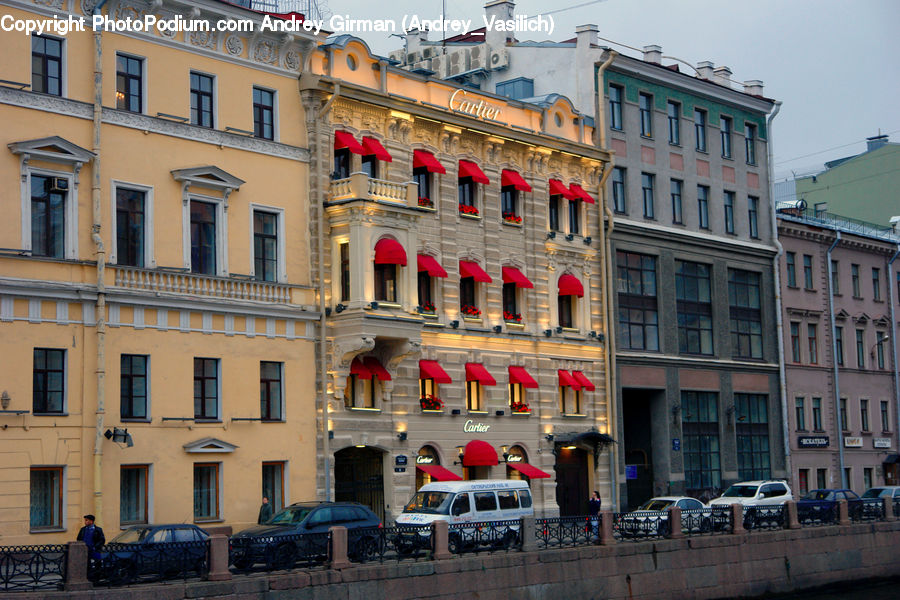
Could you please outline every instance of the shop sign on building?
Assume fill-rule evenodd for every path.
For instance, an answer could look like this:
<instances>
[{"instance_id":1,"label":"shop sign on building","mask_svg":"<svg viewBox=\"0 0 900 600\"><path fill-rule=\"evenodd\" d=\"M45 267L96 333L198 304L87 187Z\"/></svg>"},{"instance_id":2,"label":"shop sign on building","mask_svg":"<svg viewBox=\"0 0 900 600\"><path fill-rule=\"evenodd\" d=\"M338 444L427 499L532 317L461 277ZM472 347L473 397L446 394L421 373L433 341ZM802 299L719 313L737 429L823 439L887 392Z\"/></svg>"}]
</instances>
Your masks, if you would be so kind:
<instances>
[{"instance_id":1,"label":"shop sign on building","mask_svg":"<svg viewBox=\"0 0 900 600\"><path fill-rule=\"evenodd\" d=\"M829 436L799 436L797 440L799 448L825 448L829 446Z\"/></svg>"},{"instance_id":2,"label":"shop sign on building","mask_svg":"<svg viewBox=\"0 0 900 600\"><path fill-rule=\"evenodd\" d=\"M852 436L854 437L844 437L844 446L847 447L860 448L863 446L862 437Z\"/></svg>"},{"instance_id":3,"label":"shop sign on building","mask_svg":"<svg viewBox=\"0 0 900 600\"><path fill-rule=\"evenodd\" d=\"M888 449L891 448L891 438L873 438L873 447L876 448Z\"/></svg>"}]
</instances>

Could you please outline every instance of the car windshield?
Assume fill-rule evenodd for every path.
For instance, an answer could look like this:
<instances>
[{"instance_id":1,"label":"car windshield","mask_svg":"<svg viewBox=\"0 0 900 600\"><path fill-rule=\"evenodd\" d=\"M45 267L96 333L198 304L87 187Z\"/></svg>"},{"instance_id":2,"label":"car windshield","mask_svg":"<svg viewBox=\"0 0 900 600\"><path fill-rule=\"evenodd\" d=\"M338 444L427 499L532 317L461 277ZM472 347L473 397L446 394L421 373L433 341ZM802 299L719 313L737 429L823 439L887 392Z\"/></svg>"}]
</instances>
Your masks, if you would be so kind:
<instances>
[{"instance_id":1,"label":"car windshield","mask_svg":"<svg viewBox=\"0 0 900 600\"><path fill-rule=\"evenodd\" d=\"M638 510L649 511L654 511L665 510L670 507L674 505L674 501L670 500L655 499L651 499L639 507Z\"/></svg>"},{"instance_id":2,"label":"car windshield","mask_svg":"<svg viewBox=\"0 0 900 600\"><path fill-rule=\"evenodd\" d=\"M147 536L151 529L144 527L139 527L137 528L131 528L121 532L121 533L111 540L110 543L117 543L121 544L138 543L142 542Z\"/></svg>"},{"instance_id":3,"label":"car windshield","mask_svg":"<svg viewBox=\"0 0 900 600\"><path fill-rule=\"evenodd\" d=\"M738 497L751 498L757 495L758 486L754 485L744 485L736 484L729 487L722 495L722 497Z\"/></svg>"},{"instance_id":4,"label":"car windshield","mask_svg":"<svg viewBox=\"0 0 900 600\"><path fill-rule=\"evenodd\" d=\"M834 493L830 491L826 490L812 490L802 497L802 499L807 500L813 500L828 501L834 499Z\"/></svg>"},{"instance_id":5,"label":"car windshield","mask_svg":"<svg viewBox=\"0 0 900 600\"><path fill-rule=\"evenodd\" d=\"M403 513L410 513L449 514L450 501L453 494L446 492L434 492L436 491L424 492L419 491L404 508Z\"/></svg>"},{"instance_id":6,"label":"car windshield","mask_svg":"<svg viewBox=\"0 0 900 600\"><path fill-rule=\"evenodd\" d=\"M862 496L862 498L868 498L889 497L891 496L890 491L884 488L871 488L865 492Z\"/></svg>"},{"instance_id":7,"label":"car windshield","mask_svg":"<svg viewBox=\"0 0 900 600\"><path fill-rule=\"evenodd\" d=\"M272 517L266 524L269 525L282 525L280 526L299 524L311 512L312 508L308 507L287 507Z\"/></svg>"}]
</instances>

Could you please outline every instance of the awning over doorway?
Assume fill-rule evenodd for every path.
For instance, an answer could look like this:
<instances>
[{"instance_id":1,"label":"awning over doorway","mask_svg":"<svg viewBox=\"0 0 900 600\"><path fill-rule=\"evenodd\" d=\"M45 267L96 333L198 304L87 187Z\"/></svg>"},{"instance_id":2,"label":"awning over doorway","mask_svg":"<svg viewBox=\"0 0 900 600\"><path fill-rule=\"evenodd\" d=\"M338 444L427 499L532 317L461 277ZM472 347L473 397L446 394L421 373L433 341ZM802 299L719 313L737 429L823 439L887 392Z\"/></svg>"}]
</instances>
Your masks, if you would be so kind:
<instances>
[{"instance_id":1,"label":"awning over doorway","mask_svg":"<svg viewBox=\"0 0 900 600\"><path fill-rule=\"evenodd\" d=\"M463 479L460 476L439 465L417 464L416 468L428 474L437 481L458 481Z\"/></svg>"},{"instance_id":2,"label":"awning over doorway","mask_svg":"<svg viewBox=\"0 0 900 600\"><path fill-rule=\"evenodd\" d=\"M508 462L507 466L515 470L532 479L545 478L552 478L551 474L550 474L527 463Z\"/></svg>"},{"instance_id":3,"label":"awning over doorway","mask_svg":"<svg viewBox=\"0 0 900 600\"><path fill-rule=\"evenodd\" d=\"M489 444L481 440L472 440L465 446L462 464L467 467L478 466L492 466L498 464L498 456L496 450Z\"/></svg>"},{"instance_id":4,"label":"awning over doorway","mask_svg":"<svg viewBox=\"0 0 900 600\"><path fill-rule=\"evenodd\" d=\"M900 463L900 454L890 454L884 459L883 464L891 464Z\"/></svg>"}]
</instances>

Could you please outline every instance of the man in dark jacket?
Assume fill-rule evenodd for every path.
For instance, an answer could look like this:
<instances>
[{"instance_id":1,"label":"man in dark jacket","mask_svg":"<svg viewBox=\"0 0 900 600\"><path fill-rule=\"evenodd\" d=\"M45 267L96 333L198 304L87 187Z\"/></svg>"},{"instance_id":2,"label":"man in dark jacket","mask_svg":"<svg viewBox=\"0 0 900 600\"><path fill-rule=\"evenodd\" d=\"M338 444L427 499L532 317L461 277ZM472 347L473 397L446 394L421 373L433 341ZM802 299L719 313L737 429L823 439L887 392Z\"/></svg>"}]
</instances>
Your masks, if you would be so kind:
<instances>
[{"instance_id":1,"label":"man in dark jacket","mask_svg":"<svg viewBox=\"0 0 900 600\"><path fill-rule=\"evenodd\" d=\"M258 518L258 524L265 524L272 518L273 514L273 510L271 504L269 504L268 498L264 496L262 499L262 504L259 511Z\"/></svg>"},{"instance_id":2,"label":"man in dark jacket","mask_svg":"<svg viewBox=\"0 0 900 600\"><path fill-rule=\"evenodd\" d=\"M84 516L84 525L77 534L76 541L83 541L86 545L88 549L88 556L92 559L100 559L100 549L105 543L105 537L102 528L95 525L95 515L88 514Z\"/></svg>"}]
</instances>

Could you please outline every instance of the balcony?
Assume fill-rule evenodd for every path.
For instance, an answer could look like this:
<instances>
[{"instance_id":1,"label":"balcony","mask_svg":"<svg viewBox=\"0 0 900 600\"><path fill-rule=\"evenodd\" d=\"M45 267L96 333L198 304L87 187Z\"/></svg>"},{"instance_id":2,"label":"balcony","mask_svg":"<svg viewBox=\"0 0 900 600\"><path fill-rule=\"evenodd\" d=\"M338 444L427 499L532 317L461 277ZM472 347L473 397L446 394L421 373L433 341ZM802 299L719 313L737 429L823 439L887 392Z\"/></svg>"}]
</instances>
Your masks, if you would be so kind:
<instances>
[{"instance_id":1,"label":"balcony","mask_svg":"<svg viewBox=\"0 0 900 600\"><path fill-rule=\"evenodd\" d=\"M281 304L291 304L291 285L249 279L209 276L186 272L130 267L112 266L115 276L114 285L119 288L147 292L177 294L219 299L252 301Z\"/></svg>"},{"instance_id":2,"label":"balcony","mask_svg":"<svg viewBox=\"0 0 900 600\"><path fill-rule=\"evenodd\" d=\"M344 200L359 199L384 202L418 209L417 185L413 182L397 183L379 179L370 178L364 173L353 173L347 178L331 181L330 201L334 202Z\"/></svg>"}]
</instances>

